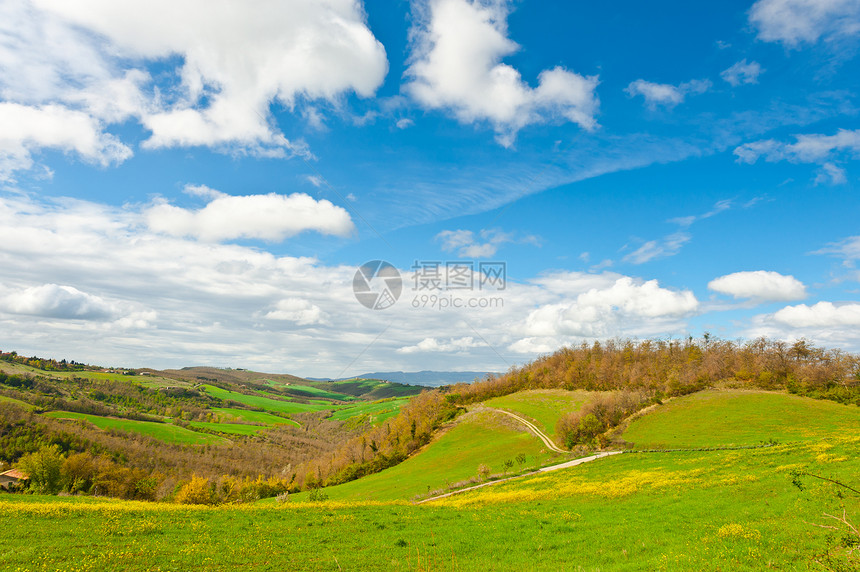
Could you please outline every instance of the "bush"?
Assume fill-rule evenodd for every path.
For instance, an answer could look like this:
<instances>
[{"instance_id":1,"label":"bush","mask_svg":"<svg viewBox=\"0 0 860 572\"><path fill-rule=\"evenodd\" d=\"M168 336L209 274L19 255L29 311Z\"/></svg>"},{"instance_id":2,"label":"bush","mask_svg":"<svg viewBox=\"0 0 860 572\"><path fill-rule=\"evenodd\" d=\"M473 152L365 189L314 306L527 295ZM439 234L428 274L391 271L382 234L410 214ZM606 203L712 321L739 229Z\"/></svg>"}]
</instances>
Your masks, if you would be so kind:
<instances>
[{"instance_id":1,"label":"bush","mask_svg":"<svg viewBox=\"0 0 860 572\"><path fill-rule=\"evenodd\" d=\"M63 472L63 456L58 445L44 446L38 451L24 456L19 463L20 470L29 475L31 489L41 494L57 494L63 487L65 480L65 476Z\"/></svg>"},{"instance_id":2,"label":"bush","mask_svg":"<svg viewBox=\"0 0 860 572\"><path fill-rule=\"evenodd\" d=\"M211 505L215 503L216 498L212 486L207 478L193 475L191 481L183 485L176 494L174 499L176 503L185 504Z\"/></svg>"}]
</instances>

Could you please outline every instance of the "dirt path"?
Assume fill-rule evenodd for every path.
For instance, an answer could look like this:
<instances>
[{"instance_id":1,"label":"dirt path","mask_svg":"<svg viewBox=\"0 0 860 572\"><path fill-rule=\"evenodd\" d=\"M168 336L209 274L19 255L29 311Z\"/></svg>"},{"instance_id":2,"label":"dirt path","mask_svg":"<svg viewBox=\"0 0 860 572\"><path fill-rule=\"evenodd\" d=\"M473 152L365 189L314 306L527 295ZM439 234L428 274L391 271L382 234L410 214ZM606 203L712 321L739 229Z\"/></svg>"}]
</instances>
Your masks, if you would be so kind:
<instances>
[{"instance_id":1,"label":"dirt path","mask_svg":"<svg viewBox=\"0 0 860 572\"><path fill-rule=\"evenodd\" d=\"M506 482L542 473L573 467L578 465L605 457L622 453L621 451L611 451L599 453L586 457L546 467L524 474L493 481L447 493L419 501L415 504L421 504L441 499L473 490Z\"/></svg>"},{"instance_id":2,"label":"dirt path","mask_svg":"<svg viewBox=\"0 0 860 572\"><path fill-rule=\"evenodd\" d=\"M569 452L560 448L545 434L536 426L532 423L521 417L520 416L505 410L493 408L487 408L507 415L515 419L524 425L533 433L551 450L558 453L567 453Z\"/></svg>"}]
</instances>

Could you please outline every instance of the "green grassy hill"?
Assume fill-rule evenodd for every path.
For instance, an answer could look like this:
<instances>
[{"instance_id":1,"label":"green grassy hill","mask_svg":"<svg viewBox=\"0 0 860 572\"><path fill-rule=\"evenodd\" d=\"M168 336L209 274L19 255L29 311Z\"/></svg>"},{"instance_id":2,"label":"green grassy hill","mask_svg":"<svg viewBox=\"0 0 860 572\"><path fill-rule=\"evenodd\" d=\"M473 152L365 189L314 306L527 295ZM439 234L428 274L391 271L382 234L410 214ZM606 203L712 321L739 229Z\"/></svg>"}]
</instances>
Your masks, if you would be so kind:
<instances>
[{"instance_id":1,"label":"green grassy hill","mask_svg":"<svg viewBox=\"0 0 860 572\"><path fill-rule=\"evenodd\" d=\"M689 448L740 445L752 445L771 439L781 442L797 441L856 434L860 431L860 407L843 405L830 401L824 401L775 392L729 390L722 391L708 390L675 399L650 411L632 422L621 437L638 448Z\"/></svg>"},{"instance_id":2,"label":"green grassy hill","mask_svg":"<svg viewBox=\"0 0 860 572\"><path fill-rule=\"evenodd\" d=\"M494 475L505 472L504 461L514 461L513 470L517 471L545 464L549 459L558 457L547 452L542 442L528 432L517 422L500 413L484 409L478 409L460 418L456 424L418 453L396 466L358 480L324 489L332 500L406 500L477 477L479 465L486 464ZM515 462L516 456L523 454L527 462L522 466ZM308 493L302 493L297 498L306 497Z\"/></svg>"},{"instance_id":3,"label":"green grassy hill","mask_svg":"<svg viewBox=\"0 0 860 572\"><path fill-rule=\"evenodd\" d=\"M84 421L92 424L102 429L113 429L145 435L169 443L196 444L224 444L228 442L225 438L209 434L197 432L168 423L159 423L115 418L63 411L53 411L44 413L45 416L57 419L64 419Z\"/></svg>"},{"instance_id":4,"label":"green grassy hill","mask_svg":"<svg viewBox=\"0 0 860 572\"><path fill-rule=\"evenodd\" d=\"M578 409L587 401L591 393L584 391L570 391L555 389L540 389L523 391L485 401L487 406L503 409L522 415L534 422L551 438L555 438L556 423L562 415Z\"/></svg>"}]
</instances>

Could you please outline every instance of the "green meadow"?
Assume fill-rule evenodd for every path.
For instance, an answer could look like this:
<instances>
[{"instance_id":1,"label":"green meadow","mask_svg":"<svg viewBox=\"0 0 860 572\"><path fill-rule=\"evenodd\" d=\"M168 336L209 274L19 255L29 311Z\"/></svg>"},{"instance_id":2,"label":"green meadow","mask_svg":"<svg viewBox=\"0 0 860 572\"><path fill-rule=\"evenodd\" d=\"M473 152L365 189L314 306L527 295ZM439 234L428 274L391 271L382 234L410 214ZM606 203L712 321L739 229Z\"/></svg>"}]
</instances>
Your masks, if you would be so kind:
<instances>
[{"instance_id":1,"label":"green meadow","mask_svg":"<svg viewBox=\"0 0 860 572\"><path fill-rule=\"evenodd\" d=\"M833 401L816 400L778 392L726 390L728 391L708 390L674 399L633 421L622 435L623 439L639 448L683 448L754 445L771 439L781 442L801 441L839 435L850 435L860 433L860 407L841 405Z\"/></svg>"},{"instance_id":2,"label":"green meadow","mask_svg":"<svg viewBox=\"0 0 860 572\"><path fill-rule=\"evenodd\" d=\"M223 423L242 423L242 422L263 424L267 425L286 424L290 424L298 426L298 423L290 419L265 412L231 408L211 408L211 410L219 421Z\"/></svg>"},{"instance_id":3,"label":"green meadow","mask_svg":"<svg viewBox=\"0 0 860 572\"><path fill-rule=\"evenodd\" d=\"M322 400L312 400L308 403L301 403L270 398L262 395L249 395L222 389L211 385L204 385L203 388L206 393L214 397L224 400L231 400L251 407L255 407L274 412L290 414L311 411L318 411L336 408L330 402Z\"/></svg>"},{"instance_id":4,"label":"green meadow","mask_svg":"<svg viewBox=\"0 0 860 572\"><path fill-rule=\"evenodd\" d=\"M225 438L214 435L192 431L169 423L160 423L99 416L73 412L59 411L44 412L45 416L61 419L81 420L92 424L102 429L109 430L114 429L149 436L166 442L188 444L222 444L228 442Z\"/></svg>"},{"instance_id":5,"label":"green meadow","mask_svg":"<svg viewBox=\"0 0 860 572\"><path fill-rule=\"evenodd\" d=\"M370 402L364 402L351 405L341 406L329 417L334 420L345 421L352 419L368 420L371 424L377 424L386 420L397 414L402 406L409 402L409 397L402 398L391 398Z\"/></svg>"},{"instance_id":6,"label":"green meadow","mask_svg":"<svg viewBox=\"0 0 860 572\"><path fill-rule=\"evenodd\" d=\"M478 476L478 466L485 463L492 473L504 473L504 461L515 461L512 470L534 467L546 463L552 456L545 451L543 445L539 440L516 425L515 421L499 413L486 410L478 410L460 419L457 424L419 452L398 465L358 480L325 489L331 500L407 500ZM526 456L526 464L522 467L514 460L521 454ZM300 493L297 498L305 498L308 493Z\"/></svg>"},{"instance_id":7,"label":"green meadow","mask_svg":"<svg viewBox=\"0 0 860 572\"><path fill-rule=\"evenodd\" d=\"M855 482L860 476L857 438L841 438L829 443L818 441L752 450L624 454L566 470L509 482L422 505L395 502L294 502L264 507L249 505L209 508L96 499L0 495L0 568L12 570L260 570L601 570L605 571L698 570L808 570L812 560L827 550L827 531L813 525L827 523L824 512L860 518L857 498L839 499L830 484L808 479L803 492L792 485L791 468L799 467Z\"/></svg>"},{"instance_id":8,"label":"green meadow","mask_svg":"<svg viewBox=\"0 0 860 572\"><path fill-rule=\"evenodd\" d=\"M556 422L562 415L576 410L588 400L590 393L585 391L570 391L550 389L524 391L499 397L484 401L487 406L503 409L525 416L537 422L539 428L552 438L555 437Z\"/></svg>"},{"instance_id":9,"label":"green meadow","mask_svg":"<svg viewBox=\"0 0 860 572\"><path fill-rule=\"evenodd\" d=\"M350 401L354 400L354 397L350 395L335 392L313 386L292 384L282 384L281 387L291 393L306 397L314 397L324 399L328 399L344 401Z\"/></svg>"}]
</instances>

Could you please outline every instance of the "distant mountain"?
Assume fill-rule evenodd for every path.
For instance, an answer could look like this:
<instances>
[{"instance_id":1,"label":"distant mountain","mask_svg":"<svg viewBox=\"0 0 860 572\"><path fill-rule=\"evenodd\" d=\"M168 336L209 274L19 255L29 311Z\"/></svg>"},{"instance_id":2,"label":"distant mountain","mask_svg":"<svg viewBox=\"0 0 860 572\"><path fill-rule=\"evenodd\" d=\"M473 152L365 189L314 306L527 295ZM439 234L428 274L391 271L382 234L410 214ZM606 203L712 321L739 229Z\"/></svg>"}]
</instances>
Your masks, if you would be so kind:
<instances>
[{"instance_id":1,"label":"distant mountain","mask_svg":"<svg viewBox=\"0 0 860 572\"><path fill-rule=\"evenodd\" d=\"M481 379L489 373L494 374L496 372L476 372L472 371L456 372L429 371L409 372L396 371L398 372L378 372L368 373L341 379L321 378L305 378L314 381L342 381L350 379L375 379L410 385L417 385L435 387L463 382L468 383Z\"/></svg>"}]
</instances>

